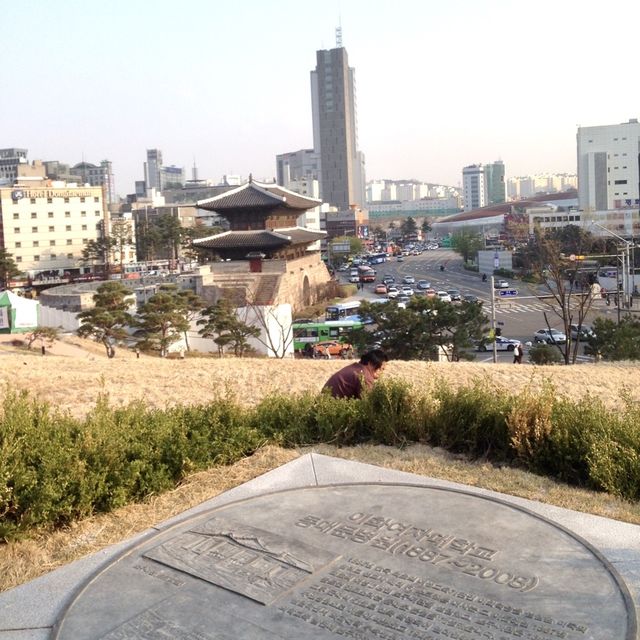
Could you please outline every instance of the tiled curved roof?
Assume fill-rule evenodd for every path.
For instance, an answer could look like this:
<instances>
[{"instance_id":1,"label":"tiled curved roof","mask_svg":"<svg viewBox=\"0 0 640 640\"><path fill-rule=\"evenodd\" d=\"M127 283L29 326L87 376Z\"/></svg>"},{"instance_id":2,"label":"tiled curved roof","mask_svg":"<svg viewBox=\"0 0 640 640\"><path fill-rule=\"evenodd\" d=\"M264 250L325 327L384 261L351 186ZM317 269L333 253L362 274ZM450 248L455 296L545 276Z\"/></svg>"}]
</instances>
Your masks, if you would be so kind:
<instances>
[{"instance_id":1,"label":"tiled curved roof","mask_svg":"<svg viewBox=\"0 0 640 640\"><path fill-rule=\"evenodd\" d=\"M295 193L277 185L266 184L253 182L249 182L239 187L235 188L213 197L197 201L196 205L202 209L220 212L237 209L271 209L280 207L304 211L318 205L321 201Z\"/></svg>"},{"instance_id":2,"label":"tiled curved roof","mask_svg":"<svg viewBox=\"0 0 640 640\"><path fill-rule=\"evenodd\" d=\"M279 229L277 231L265 230L241 231L231 231L200 239L194 240L192 244L211 249L236 248L275 249L284 246L294 244L311 243L326 236L326 232L312 231L298 227Z\"/></svg>"}]
</instances>

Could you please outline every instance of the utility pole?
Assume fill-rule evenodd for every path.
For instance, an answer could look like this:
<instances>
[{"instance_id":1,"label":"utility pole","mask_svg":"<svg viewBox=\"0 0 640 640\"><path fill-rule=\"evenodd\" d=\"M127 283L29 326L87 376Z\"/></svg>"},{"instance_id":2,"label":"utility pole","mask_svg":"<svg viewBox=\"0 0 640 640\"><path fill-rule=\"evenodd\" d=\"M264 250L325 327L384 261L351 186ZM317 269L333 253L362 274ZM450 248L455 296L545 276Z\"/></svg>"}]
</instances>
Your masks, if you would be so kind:
<instances>
[{"instance_id":1,"label":"utility pole","mask_svg":"<svg viewBox=\"0 0 640 640\"><path fill-rule=\"evenodd\" d=\"M495 290L494 283L495 279L493 274L490 279L490 285L491 289L490 293L491 297L491 327L493 338L493 363L497 363L497 346L495 338L496 338L496 328L495 305Z\"/></svg>"}]
</instances>

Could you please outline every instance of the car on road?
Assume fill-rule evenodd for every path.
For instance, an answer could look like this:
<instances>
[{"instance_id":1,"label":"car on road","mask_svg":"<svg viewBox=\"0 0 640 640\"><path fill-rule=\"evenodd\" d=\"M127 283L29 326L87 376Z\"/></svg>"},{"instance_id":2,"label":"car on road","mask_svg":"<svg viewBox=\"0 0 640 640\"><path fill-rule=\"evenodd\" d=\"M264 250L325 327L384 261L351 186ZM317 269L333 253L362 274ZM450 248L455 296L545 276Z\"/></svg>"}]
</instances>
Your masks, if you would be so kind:
<instances>
[{"instance_id":1,"label":"car on road","mask_svg":"<svg viewBox=\"0 0 640 640\"><path fill-rule=\"evenodd\" d=\"M382 282L387 285L393 283L395 283L395 277L389 274L387 274L382 278Z\"/></svg>"},{"instance_id":2,"label":"car on road","mask_svg":"<svg viewBox=\"0 0 640 640\"><path fill-rule=\"evenodd\" d=\"M398 305L404 305L404 306L400 308L406 308L406 304L410 301L410 296L405 294L404 292L401 292L397 299L396 298Z\"/></svg>"},{"instance_id":3,"label":"car on road","mask_svg":"<svg viewBox=\"0 0 640 640\"><path fill-rule=\"evenodd\" d=\"M447 292L451 298L452 301L461 301L461 294L459 290L455 289L448 289Z\"/></svg>"},{"instance_id":4,"label":"car on road","mask_svg":"<svg viewBox=\"0 0 640 640\"><path fill-rule=\"evenodd\" d=\"M580 330L577 324L570 324L570 335L572 340L587 340L590 338L595 337L595 334L593 330L590 326L584 324L580 326Z\"/></svg>"},{"instance_id":5,"label":"car on road","mask_svg":"<svg viewBox=\"0 0 640 640\"><path fill-rule=\"evenodd\" d=\"M443 290L436 291L436 295L441 301L446 302L452 302L452 299L448 292Z\"/></svg>"},{"instance_id":6,"label":"car on road","mask_svg":"<svg viewBox=\"0 0 640 640\"><path fill-rule=\"evenodd\" d=\"M408 285L403 285L401 289L401 294L408 296L410 296L414 295L414 291L413 288Z\"/></svg>"},{"instance_id":7,"label":"car on road","mask_svg":"<svg viewBox=\"0 0 640 640\"><path fill-rule=\"evenodd\" d=\"M337 341L322 341L324 342L319 342L314 345L314 352L316 357L325 357L325 358L338 356L342 357L346 357L352 353L353 349L350 344Z\"/></svg>"},{"instance_id":8,"label":"car on road","mask_svg":"<svg viewBox=\"0 0 640 640\"><path fill-rule=\"evenodd\" d=\"M385 295L389 292L386 285L382 283L383 284L377 284L374 289L374 293L379 294Z\"/></svg>"},{"instance_id":9,"label":"car on road","mask_svg":"<svg viewBox=\"0 0 640 640\"><path fill-rule=\"evenodd\" d=\"M431 283L428 281L423 279L419 279L417 283L417 289L424 290L428 289L431 287Z\"/></svg>"},{"instance_id":10,"label":"car on road","mask_svg":"<svg viewBox=\"0 0 640 640\"><path fill-rule=\"evenodd\" d=\"M423 291L426 298L435 298L437 294L436 290L430 287Z\"/></svg>"},{"instance_id":11,"label":"car on road","mask_svg":"<svg viewBox=\"0 0 640 640\"><path fill-rule=\"evenodd\" d=\"M415 283L415 279L413 276L407 275L409 276L404 276L402 282L404 284L413 284Z\"/></svg>"},{"instance_id":12,"label":"car on road","mask_svg":"<svg viewBox=\"0 0 640 640\"><path fill-rule=\"evenodd\" d=\"M399 289L398 288L394 286L390 286L387 291L387 295L390 299L394 299L398 297L400 293Z\"/></svg>"},{"instance_id":13,"label":"car on road","mask_svg":"<svg viewBox=\"0 0 640 640\"><path fill-rule=\"evenodd\" d=\"M566 335L562 332L556 329L541 329L536 331L534 335L534 342L538 343L555 344L564 344L568 341Z\"/></svg>"},{"instance_id":14,"label":"car on road","mask_svg":"<svg viewBox=\"0 0 640 640\"><path fill-rule=\"evenodd\" d=\"M479 301L479 297L473 294L466 294L463 296L463 300L467 302L474 303L480 302Z\"/></svg>"},{"instance_id":15,"label":"car on road","mask_svg":"<svg viewBox=\"0 0 640 640\"><path fill-rule=\"evenodd\" d=\"M513 351L517 345L521 344L520 340L511 339L501 336L496 336L495 339L496 350L501 351ZM476 350L484 352L491 350L493 350L493 342L487 338L477 343Z\"/></svg>"},{"instance_id":16,"label":"car on road","mask_svg":"<svg viewBox=\"0 0 640 640\"><path fill-rule=\"evenodd\" d=\"M496 279L494 282L494 288L499 289L506 289L510 287L510 286L509 282L503 279Z\"/></svg>"},{"instance_id":17,"label":"car on road","mask_svg":"<svg viewBox=\"0 0 640 640\"><path fill-rule=\"evenodd\" d=\"M401 255L400 254L397 258L397 262L402 262L404 261L404 257Z\"/></svg>"},{"instance_id":18,"label":"car on road","mask_svg":"<svg viewBox=\"0 0 640 640\"><path fill-rule=\"evenodd\" d=\"M350 275L348 281L351 283L358 283L360 282L360 278L357 274L355 275Z\"/></svg>"}]
</instances>

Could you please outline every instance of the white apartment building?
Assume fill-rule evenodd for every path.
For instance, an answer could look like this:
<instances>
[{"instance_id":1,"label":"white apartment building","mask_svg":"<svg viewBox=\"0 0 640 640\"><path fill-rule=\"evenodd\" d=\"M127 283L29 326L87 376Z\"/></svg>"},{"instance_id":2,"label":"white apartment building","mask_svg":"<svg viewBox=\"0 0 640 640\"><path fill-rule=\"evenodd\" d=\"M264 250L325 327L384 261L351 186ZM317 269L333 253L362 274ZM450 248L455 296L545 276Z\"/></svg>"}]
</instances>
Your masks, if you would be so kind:
<instances>
[{"instance_id":1,"label":"white apartment building","mask_svg":"<svg viewBox=\"0 0 640 640\"><path fill-rule=\"evenodd\" d=\"M82 273L90 270L81 260L83 248L90 242L102 236L105 219L105 210L102 187L85 186L40 178L20 178L13 186L0 188L0 212L2 228L2 247L12 255L19 269L32 277L47 271L61 276L64 272Z\"/></svg>"},{"instance_id":2,"label":"white apartment building","mask_svg":"<svg viewBox=\"0 0 640 640\"><path fill-rule=\"evenodd\" d=\"M470 165L463 168L463 188L464 210L469 211L484 207L487 203L486 182L484 169L483 165Z\"/></svg>"},{"instance_id":3,"label":"white apartment building","mask_svg":"<svg viewBox=\"0 0 640 640\"><path fill-rule=\"evenodd\" d=\"M529 176L520 176L507 179L507 195L509 200L514 200L530 198L538 194L547 194L564 192L578 187L578 179L576 174L560 173L546 173Z\"/></svg>"},{"instance_id":4,"label":"white apartment building","mask_svg":"<svg viewBox=\"0 0 640 640\"><path fill-rule=\"evenodd\" d=\"M612 210L640 206L640 181L639 162L640 140L640 124L637 119L631 119L623 124L586 127L579 127L577 133L578 191L580 208L584 210Z\"/></svg>"}]
</instances>

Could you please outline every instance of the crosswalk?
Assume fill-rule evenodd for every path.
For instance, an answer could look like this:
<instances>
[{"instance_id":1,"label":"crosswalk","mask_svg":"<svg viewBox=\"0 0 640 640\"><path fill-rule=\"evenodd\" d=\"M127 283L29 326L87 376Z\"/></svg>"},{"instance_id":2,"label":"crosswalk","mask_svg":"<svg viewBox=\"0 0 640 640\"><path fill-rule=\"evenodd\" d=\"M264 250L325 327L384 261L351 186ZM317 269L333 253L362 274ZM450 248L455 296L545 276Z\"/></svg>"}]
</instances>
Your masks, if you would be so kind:
<instances>
[{"instance_id":1,"label":"crosswalk","mask_svg":"<svg viewBox=\"0 0 640 640\"><path fill-rule=\"evenodd\" d=\"M495 302L495 309L496 315L501 314L505 315L536 312L548 311L551 307L543 302L533 300L525 302L526 301L519 302L516 298L508 301L500 300ZM483 303L483 307L487 310L489 310L492 302L488 299L479 298Z\"/></svg>"}]
</instances>

